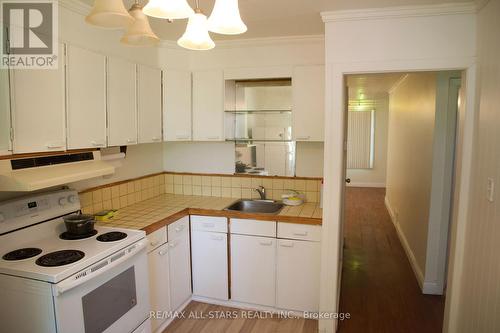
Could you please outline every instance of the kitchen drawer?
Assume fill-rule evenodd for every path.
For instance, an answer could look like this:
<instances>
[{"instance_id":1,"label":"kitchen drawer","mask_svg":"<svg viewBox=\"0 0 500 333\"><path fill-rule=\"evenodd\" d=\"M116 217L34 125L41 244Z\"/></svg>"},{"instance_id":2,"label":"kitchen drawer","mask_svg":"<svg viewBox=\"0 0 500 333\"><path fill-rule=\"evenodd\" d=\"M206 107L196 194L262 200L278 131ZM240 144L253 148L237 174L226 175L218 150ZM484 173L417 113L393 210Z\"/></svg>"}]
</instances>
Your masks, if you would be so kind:
<instances>
[{"instance_id":1,"label":"kitchen drawer","mask_svg":"<svg viewBox=\"0 0 500 333\"><path fill-rule=\"evenodd\" d=\"M321 241L321 226L300 224L279 222L277 230L278 230L278 238L292 239L312 241L317 241L317 242Z\"/></svg>"},{"instance_id":2,"label":"kitchen drawer","mask_svg":"<svg viewBox=\"0 0 500 333\"><path fill-rule=\"evenodd\" d=\"M148 242L148 252L149 252L153 250L163 244L167 242L167 231L165 227L162 227L162 228L155 231L147 236Z\"/></svg>"},{"instance_id":3,"label":"kitchen drawer","mask_svg":"<svg viewBox=\"0 0 500 333\"><path fill-rule=\"evenodd\" d=\"M203 216L191 215L191 225L192 231L203 231L216 232L227 233L228 231L227 222L227 218L223 217L215 217Z\"/></svg>"},{"instance_id":4,"label":"kitchen drawer","mask_svg":"<svg viewBox=\"0 0 500 333\"><path fill-rule=\"evenodd\" d=\"M190 217L186 216L169 225L168 226L168 237L169 241L180 238L181 237L185 235L188 235L189 229L189 218Z\"/></svg>"},{"instance_id":5,"label":"kitchen drawer","mask_svg":"<svg viewBox=\"0 0 500 333\"><path fill-rule=\"evenodd\" d=\"M230 219L230 230L231 234L253 235L260 236L272 237L276 237L276 221L265 221L246 219Z\"/></svg>"}]
</instances>

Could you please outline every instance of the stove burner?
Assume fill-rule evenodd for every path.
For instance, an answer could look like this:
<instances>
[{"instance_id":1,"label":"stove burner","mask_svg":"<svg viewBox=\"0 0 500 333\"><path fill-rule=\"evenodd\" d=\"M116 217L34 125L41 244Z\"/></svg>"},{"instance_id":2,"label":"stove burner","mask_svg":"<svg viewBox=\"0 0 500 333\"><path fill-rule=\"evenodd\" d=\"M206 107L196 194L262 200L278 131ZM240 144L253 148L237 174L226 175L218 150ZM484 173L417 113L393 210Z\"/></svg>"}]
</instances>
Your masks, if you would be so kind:
<instances>
[{"instance_id":1,"label":"stove burner","mask_svg":"<svg viewBox=\"0 0 500 333\"><path fill-rule=\"evenodd\" d=\"M94 236L98 233L97 230L93 230L91 233L79 235L76 235L69 232L63 232L59 237L60 239L67 240L76 240L85 239Z\"/></svg>"},{"instance_id":2,"label":"stove burner","mask_svg":"<svg viewBox=\"0 0 500 333\"><path fill-rule=\"evenodd\" d=\"M2 257L4 260L13 261L27 259L38 255L43 252L42 251L41 249L37 248L21 248L23 249L18 249L10 252L6 254Z\"/></svg>"},{"instance_id":3,"label":"stove burner","mask_svg":"<svg viewBox=\"0 0 500 333\"><path fill-rule=\"evenodd\" d=\"M103 242L112 242L116 241L121 240L127 237L127 234L122 232L115 231L113 232L109 232L101 235L97 237L97 240Z\"/></svg>"},{"instance_id":4,"label":"stove burner","mask_svg":"<svg viewBox=\"0 0 500 333\"><path fill-rule=\"evenodd\" d=\"M52 267L61 266L73 263L81 259L85 256L84 252L76 250L61 250L46 254L36 260L36 264L40 266L47 267Z\"/></svg>"}]
</instances>

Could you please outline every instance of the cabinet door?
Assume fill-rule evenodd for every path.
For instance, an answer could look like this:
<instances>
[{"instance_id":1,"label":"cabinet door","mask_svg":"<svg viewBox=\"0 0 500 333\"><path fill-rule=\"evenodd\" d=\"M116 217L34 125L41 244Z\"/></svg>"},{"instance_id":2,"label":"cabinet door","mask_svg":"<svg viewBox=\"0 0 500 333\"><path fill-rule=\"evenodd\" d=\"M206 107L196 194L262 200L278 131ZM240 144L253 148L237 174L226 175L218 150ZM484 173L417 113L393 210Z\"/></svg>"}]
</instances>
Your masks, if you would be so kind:
<instances>
[{"instance_id":1,"label":"cabinet door","mask_svg":"<svg viewBox=\"0 0 500 333\"><path fill-rule=\"evenodd\" d=\"M68 102L67 119L68 141L67 145L69 149L93 148L106 146L106 73L105 69L106 65L106 60L104 56L91 51L72 46L68 46L67 89Z\"/></svg>"},{"instance_id":2,"label":"cabinet door","mask_svg":"<svg viewBox=\"0 0 500 333\"><path fill-rule=\"evenodd\" d=\"M294 68L292 81L293 97L293 105L292 110L293 124L292 128L294 141L324 141L324 135L325 84L325 66L302 66Z\"/></svg>"},{"instance_id":3,"label":"cabinet door","mask_svg":"<svg viewBox=\"0 0 500 333\"><path fill-rule=\"evenodd\" d=\"M193 74L193 128L193 140L198 141L222 141L224 138L224 79L222 70L211 71L195 72Z\"/></svg>"},{"instance_id":4,"label":"cabinet door","mask_svg":"<svg viewBox=\"0 0 500 333\"><path fill-rule=\"evenodd\" d=\"M151 307L150 311L163 313L171 311L170 300L169 268L168 244L164 244L148 254L149 274L150 296L150 301ZM155 331L167 318L160 316L157 318L151 318L151 322L152 330Z\"/></svg>"},{"instance_id":5,"label":"cabinet door","mask_svg":"<svg viewBox=\"0 0 500 333\"><path fill-rule=\"evenodd\" d=\"M191 99L191 72L187 71L168 70L163 72L164 88L163 96L164 100L163 132L165 141L188 141L192 139L192 122Z\"/></svg>"},{"instance_id":6,"label":"cabinet door","mask_svg":"<svg viewBox=\"0 0 500 333\"><path fill-rule=\"evenodd\" d=\"M162 138L162 77L161 70L141 65L138 65L138 139L139 143L144 143L161 142Z\"/></svg>"},{"instance_id":7,"label":"cabinet door","mask_svg":"<svg viewBox=\"0 0 500 333\"><path fill-rule=\"evenodd\" d=\"M6 155L11 154L10 130L11 124L10 119L11 115L10 110L9 82L9 73L7 69L0 69L0 155Z\"/></svg>"},{"instance_id":8,"label":"cabinet door","mask_svg":"<svg viewBox=\"0 0 500 333\"><path fill-rule=\"evenodd\" d=\"M169 241L170 276L170 294L171 306L173 310L178 309L191 295L191 274L190 259L189 236L187 235Z\"/></svg>"},{"instance_id":9,"label":"cabinet door","mask_svg":"<svg viewBox=\"0 0 500 333\"><path fill-rule=\"evenodd\" d=\"M193 290L194 295L225 300L228 300L228 271L227 234L221 233L198 231L192 231L191 236L192 262Z\"/></svg>"},{"instance_id":10,"label":"cabinet door","mask_svg":"<svg viewBox=\"0 0 500 333\"><path fill-rule=\"evenodd\" d=\"M132 145L137 143L137 111L136 88L136 65L121 59L115 58L108 58L107 76L108 128L108 146Z\"/></svg>"},{"instance_id":11,"label":"cabinet door","mask_svg":"<svg viewBox=\"0 0 500 333\"><path fill-rule=\"evenodd\" d=\"M64 45L60 45L58 69L52 70L11 70L12 113L14 137L13 148L14 153L23 153L57 151L62 151L66 149L65 126L65 110Z\"/></svg>"},{"instance_id":12,"label":"cabinet door","mask_svg":"<svg viewBox=\"0 0 500 333\"><path fill-rule=\"evenodd\" d=\"M277 307L290 310L317 312L319 309L319 290L320 268L320 242L299 241L279 239L277 250L277 291L276 295Z\"/></svg>"},{"instance_id":13,"label":"cabinet door","mask_svg":"<svg viewBox=\"0 0 500 333\"><path fill-rule=\"evenodd\" d=\"M272 238L238 235L231 235L231 300L268 306L275 306L275 273L276 239Z\"/></svg>"}]
</instances>

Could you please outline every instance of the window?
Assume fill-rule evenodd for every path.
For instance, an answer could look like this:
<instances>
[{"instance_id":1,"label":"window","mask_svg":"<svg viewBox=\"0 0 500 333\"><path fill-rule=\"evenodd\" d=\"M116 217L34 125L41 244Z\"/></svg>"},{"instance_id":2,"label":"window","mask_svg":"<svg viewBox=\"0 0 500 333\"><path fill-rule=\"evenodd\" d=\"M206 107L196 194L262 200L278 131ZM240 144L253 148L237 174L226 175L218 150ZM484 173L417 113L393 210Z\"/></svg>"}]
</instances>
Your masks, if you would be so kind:
<instances>
[{"instance_id":1,"label":"window","mask_svg":"<svg viewBox=\"0 0 500 333\"><path fill-rule=\"evenodd\" d=\"M369 169L373 168L374 152L374 140L375 118L375 110L368 111L348 111L348 127L347 150L347 169Z\"/></svg>"}]
</instances>

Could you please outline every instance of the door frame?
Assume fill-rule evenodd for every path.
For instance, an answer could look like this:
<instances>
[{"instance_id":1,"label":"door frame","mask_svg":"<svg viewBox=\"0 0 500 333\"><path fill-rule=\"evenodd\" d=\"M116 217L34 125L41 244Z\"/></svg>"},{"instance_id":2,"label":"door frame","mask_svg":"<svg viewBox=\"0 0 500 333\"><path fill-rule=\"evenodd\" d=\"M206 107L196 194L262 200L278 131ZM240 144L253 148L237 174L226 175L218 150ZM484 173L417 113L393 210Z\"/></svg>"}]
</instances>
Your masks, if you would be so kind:
<instances>
[{"instance_id":1,"label":"door frame","mask_svg":"<svg viewBox=\"0 0 500 333\"><path fill-rule=\"evenodd\" d=\"M451 223L449 267L448 272L448 286L445 313L444 331L456 331L457 314L464 252L464 240L468 214L470 179L472 167L474 132L476 120L476 60L472 57L459 57L457 58L445 58L413 59L409 60L338 63L327 62L326 71L324 171L324 190L322 248L320 287L321 292L320 311L326 313L335 313L339 311L340 275L342 269L339 265L342 252L341 246L342 228L343 193L344 181L343 177L344 151L344 123L346 115L344 89L344 75L355 74L460 70L464 72L463 79L464 101L459 110L458 120L460 126L457 130L457 139L455 172L456 176L453 203L456 210ZM337 319L333 318L319 320L320 332L335 332L337 328Z\"/></svg>"}]
</instances>

